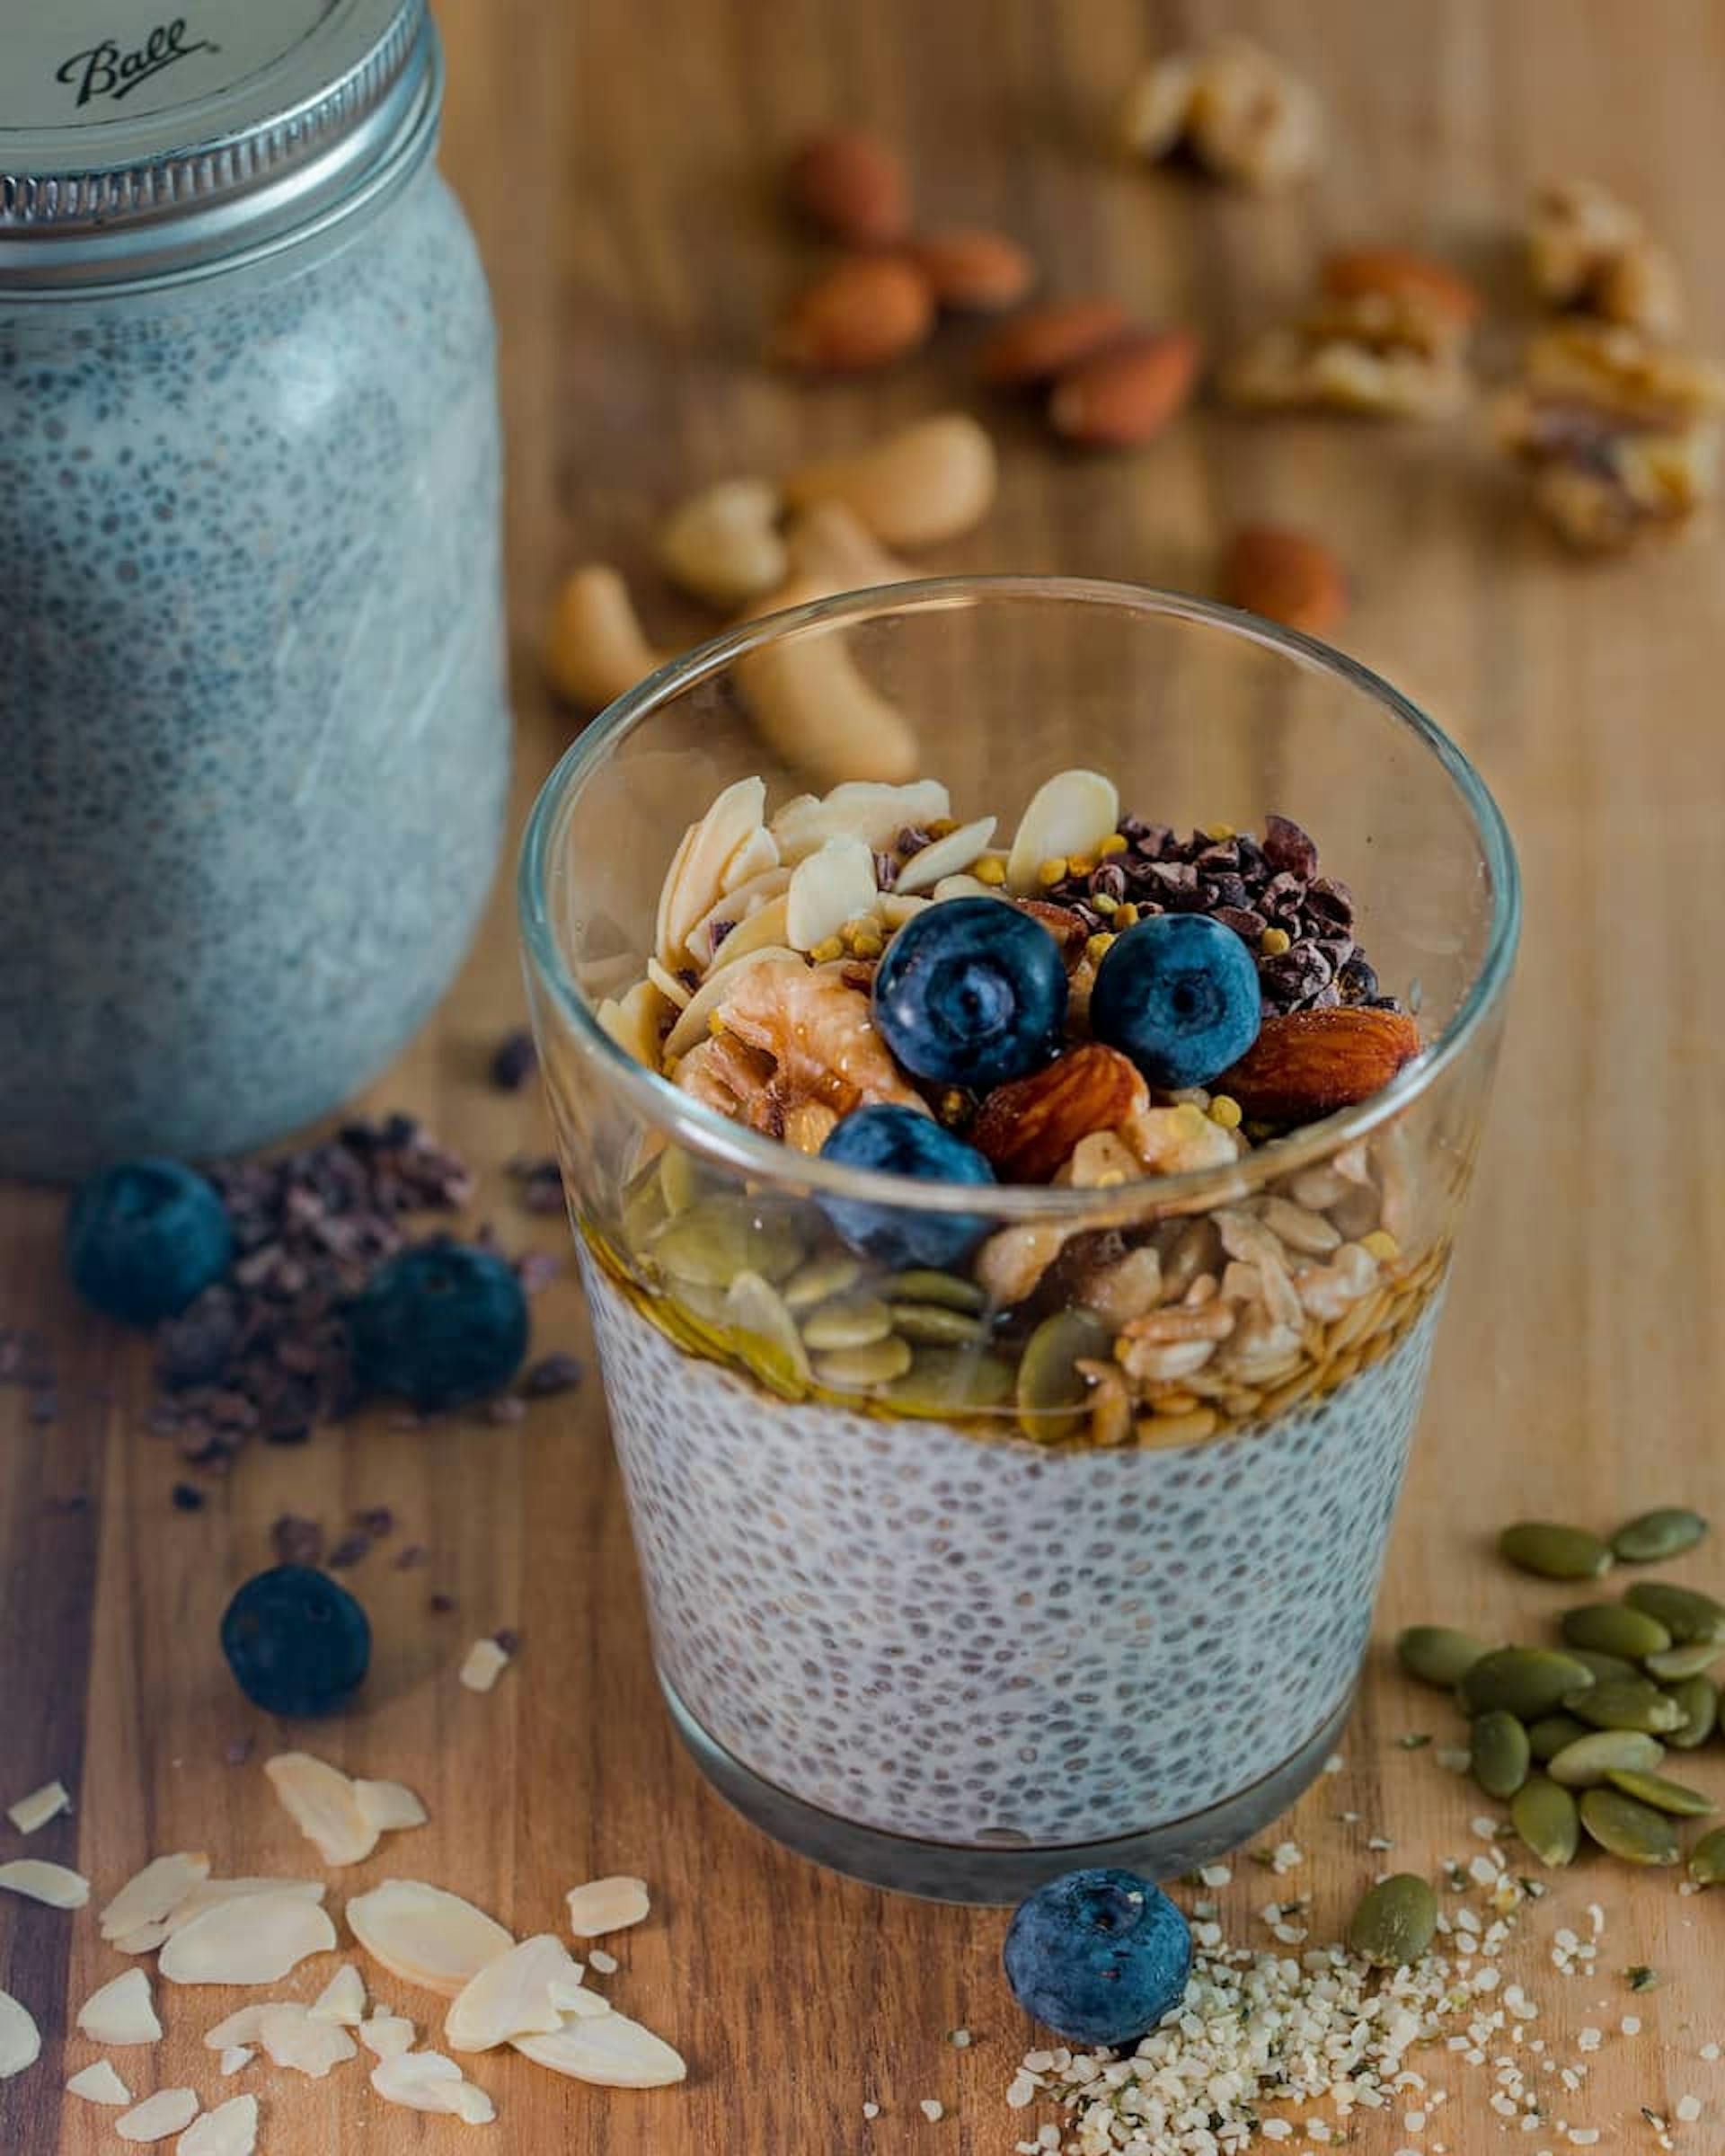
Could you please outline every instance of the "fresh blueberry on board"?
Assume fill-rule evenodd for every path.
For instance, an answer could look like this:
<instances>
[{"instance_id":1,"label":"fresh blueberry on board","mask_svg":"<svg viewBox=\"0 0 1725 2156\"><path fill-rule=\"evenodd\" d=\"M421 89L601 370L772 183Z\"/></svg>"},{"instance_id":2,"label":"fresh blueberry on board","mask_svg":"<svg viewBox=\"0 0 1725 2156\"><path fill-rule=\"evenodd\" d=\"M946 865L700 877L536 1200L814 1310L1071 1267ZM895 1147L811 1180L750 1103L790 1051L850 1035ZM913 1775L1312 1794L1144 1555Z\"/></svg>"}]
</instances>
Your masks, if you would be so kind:
<instances>
[{"instance_id":1,"label":"fresh blueberry on board","mask_svg":"<svg viewBox=\"0 0 1725 2156\"><path fill-rule=\"evenodd\" d=\"M282 1565L254 1576L236 1592L221 1621L223 1652L243 1694L261 1710L287 1717L317 1716L334 1711L354 1692L367 1673L371 1632L364 1609L350 1593L323 1572L304 1565Z\"/></svg>"},{"instance_id":2,"label":"fresh blueberry on board","mask_svg":"<svg viewBox=\"0 0 1725 2156\"><path fill-rule=\"evenodd\" d=\"M233 1254L232 1231L221 1199L213 1186L198 1172L169 1159L143 1159L102 1170L82 1187L71 1201L65 1233L65 1258L69 1275L84 1299L108 1316L145 1326L177 1314L226 1272Z\"/></svg>"},{"instance_id":3,"label":"fresh blueberry on board","mask_svg":"<svg viewBox=\"0 0 1725 2156\"><path fill-rule=\"evenodd\" d=\"M346 1311L355 1372L364 1391L402 1397L422 1410L444 1409L493 1396L510 1382L526 1355L530 1332L526 1299L514 1269L505 1259L487 1250L441 1240L402 1250L380 1267Z\"/></svg>"},{"instance_id":4,"label":"fresh blueberry on board","mask_svg":"<svg viewBox=\"0 0 1725 2156\"><path fill-rule=\"evenodd\" d=\"M1004 1941L1004 1962L1009 1984L1020 2006L1069 2043L1112 2047L1135 2045L1181 2001L1190 1971L1192 1947L1186 1919L1153 1882L1120 1869L1098 1868L1065 1874L1035 1891L1015 1911Z\"/></svg>"},{"instance_id":5,"label":"fresh blueberry on board","mask_svg":"<svg viewBox=\"0 0 1725 2156\"><path fill-rule=\"evenodd\" d=\"M1257 1038L1261 1021L1261 996L1255 962L1248 947L1232 929L1202 914L1163 914L1145 919L1121 933L1101 958L1089 1005L1093 1037L1128 1056L1152 1084L1170 1090L1206 1085L1245 1054Z\"/></svg>"},{"instance_id":6,"label":"fresh blueberry on board","mask_svg":"<svg viewBox=\"0 0 1725 2156\"><path fill-rule=\"evenodd\" d=\"M998 898L959 898L937 904L913 916L891 939L875 973L872 1008L876 1026L899 1065L921 1078L984 1091L1046 1065L1060 1047L1067 1000L1066 975L1059 947L1042 923Z\"/></svg>"},{"instance_id":7,"label":"fresh blueberry on board","mask_svg":"<svg viewBox=\"0 0 1725 2156\"><path fill-rule=\"evenodd\" d=\"M948 1184L992 1185L996 1180L991 1164L983 1155L929 1116L897 1104L858 1108L836 1125L822 1147L822 1157L850 1166ZM821 1193L818 1202L839 1234L851 1247L898 1269L918 1268L946 1269L960 1262L987 1231L987 1221L972 1215L923 1213Z\"/></svg>"}]
</instances>

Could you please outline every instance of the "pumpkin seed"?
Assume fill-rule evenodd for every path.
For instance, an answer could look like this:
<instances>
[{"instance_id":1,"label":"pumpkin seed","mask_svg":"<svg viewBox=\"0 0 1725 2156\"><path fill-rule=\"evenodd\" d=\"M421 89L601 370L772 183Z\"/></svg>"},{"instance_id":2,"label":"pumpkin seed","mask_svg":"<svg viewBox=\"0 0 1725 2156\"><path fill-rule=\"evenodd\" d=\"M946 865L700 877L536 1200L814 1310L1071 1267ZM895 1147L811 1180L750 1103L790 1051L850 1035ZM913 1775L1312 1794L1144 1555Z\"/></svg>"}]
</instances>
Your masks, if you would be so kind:
<instances>
[{"instance_id":1,"label":"pumpkin seed","mask_svg":"<svg viewBox=\"0 0 1725 2156\"><path fill-rule=\"evenodd\" d=\"M1452 1690L1470 1668L1490 1651L1484 1644L1467 1633L1453 1628L1422 1624L1404 1630L1398 1639L1395 1650L1403 1668L1420 1682L1446 1690Z\"/></svg>"},{"instance_id":2,"label":"pumpkin seed","mask_svg":"<svg viewBox=\"0 0 1725 2156\"><path fill-rule=\"evenodd\" d=\"M1701 1592L1664 1582L1650 1580L1639 1581L1630 1587L1623 1599L1629 1605L1650 1613L1664 1623L1676 1643L1703 1640L1725 1641L1725 1606Z\"/></svg>"},{"instance_id":3,"label":"pumpkin seed","mask_svg":"<svg viewBox=\"0 0 1725 2156\"><path fill-rule=\"evenodd\" d=\"M658 1180L656 1165L625 1194L621 1209L620 1226L623 1246L630 1252L644 1252L666 1223L667 1214Z\"/></svg>"},{"instance_id":4,"label":"pumpkin seed","mask_svg":"<svg viewBox=\"0 0 1725 2156\"><path fill-rule=\"evenodd\" d=\"M894 1328L912 1343L932 1345L982 1344L989 1337L986 1324L975 1315L937 1303L896 1303L889 1306Z\"/></svg>"},{"instance_id":5,"label":"pumpkin seed","mask_svg":"<svg viewBox=\"0 0 1725 2156\"><path fill-rule=\"evenodd\" d=\"M1565 1612L1561 1621L1561 1635L1571 1647L1593 1650L1635 1662L1671 1647L1670 1632L1654 1617L1622 1603L1602 1603L1579 1606Z\"/></svg>"},{"instance_id":6,"label":"pumpkin seed","mask_svg":"<svg viewBox=\"0 0 1725 2156\"><path fill-rule=\"evenodd\" d=\"M1463 1706L1471 1716L1497 1709L1506 1710L1525 1722L1559 1709L1570 1694L1593 1683L1592 1673L1578 1657L1554 1649L1509 1647L1493 1650L1473 1664L1463 1674L1458 1688Z\"/></svg>"},{"instance_id":7,"label":"pumpkin seed","mask_svg":"<svg viewBox=\"0 0 1725 2156\"><path fill-rule=\"evenodd\" d=\"M672 1216L687 1210L704 1196L713 1194L718 1187L712 1172L703 1168L694 1156L680 1147L669 1146L660 1157L659 1164L659 1185L667 1210Z\"/></svg>"},{"instance_id":8,"label":"pumpkin seed","mask_svg":"<svg viewBox=\"0 0 1725 2156\"><path fill-rule=\"evenodd\" d=\"M1571 1863L1579 1846L1580 1825L1577 1803L1568 1789L1544 1775L1534 1775L1515 1793L1510 1807L1511 1822L1518 1837L1541 1863L1557 1869Z\"/></svg>"},{"instance_id":9,"label":"pumpkin seed","mask_svg":"<svg viewBox=\"0 0 1725 2156\"><path fill-rule=\"evenodd\" d=\"M678 1280L725 1289L739 1272L753 1271L773 1283L790 1277L804 1255L795 1225L783 1215L765 1212L728 1194L705 1197L669 1221L653 1239L650 1254L662 1269Z\"/></svg>"},{"instance_id":10,"label":"pumpkin seed","mask_svg":"<svg viewBox=\"0 0 1725 2156\"><path fill-rule=\"evenodd\" d=\"M786 1304L793 1311L811 1309L854 1288L863 1275L862 1261L847 1252L828 1252L815 1257L792 1273L784 1283L782 1290Z\"/></svg>"},{"instance_id":11,"label":"pumpkin seed","mask_svg":"<svg viewBox=\"0 0 1725 2156\"><path fill-rule=\"evenodd\" d=\"M1669 1733L1666 1741L1675 1748L1686 1751L1701 1748L1712 1736L1719 1722L1720 1697L1713 1682L1704 1675L1694 1675L1670 1687L1670 1694L1683 1709L1686 1718L1684 1725Z\"/></svg>"},{"instance_id":12,"label":"pumpkin seed","mask_svg":"<svg viewBox=\"0 0 1725 2156\"><path fill-rule=\"evenodd\" d=\"M1582 1824L1590 1837L1607 1851L1625 1860L1643 1865L1668 1866L1678 1862L1680 1849L1676 1831L1666 1816L1613 1788L1588 1788L1579 1801Z\"/></svg>"},{"instance_id":13,"label":"pumpkin seed","mask_svg":"<svg viewBox=\"0 0 1725 2156\"><path fill-rule=\"evenodd\" d=\"M1611 1539L1611 1549L1621 1561L1637 1563L1666 1562L1696 1546L1707 1533L1708 1523L1703 1516L1685 1507L1662 1507L1644 1513L1620 1527Z\"/></svg>"},{"instance_id":14,"label":"pumpkin seed","mask_svg":"<svg viewBox=\"0 0 1725 2156\"><path fill-rule=\"evenodd\" d=\"M1377 1883L1367 1893L1355 1912L1348 1931L1349 1948L1376 1968L1393 1969L1412 1965L1426 1952L1435 1934L1438 1916L1437 1896L1428 1882L1415 1874L1400 1874Z\"/></svg>"},{"instance_id":15,"label":"pumpkin seed","mask_svg":"<svg viewBox=\"0 0 1725 2156\"><path fill-rule=\"evenodd\" d=\"M1710 1815L1717 1808L1711 1798L1696 1790L1657 1774L1629 1770L1614 1770L1607 1775L1607 1782L1628 1796L1659 1811L1677 1816L1698 1817Z\"/></svg>"},{"instance_id":16,"label":"pumpkin seed","mask_svg":"<svg viewBox=\"0 0 1725 2156\"><path fill-rule=\"evenodd\" d=\"M1498 1538L1500 1554L1517 1568L1544 1578L1562 1580L1597 1578L1608 1571L1613 1561L1611 1549L1590 1531L1552 1522L1522 1522L1505 1528Z\"/></svg>"},{"instance_id":17,"label":"pumpkin seed","mask_svg":"<svg viewBox=\"0 0 1725 2156\"><path fill-rule=\"evenodd\" d=\"M1610 1682L1635 1682L1641 1680L1641 1673L1634 1662L1622 1656L1586 1648L1573 1648L1568 1651L1590 1672L1597 1684Z\"/></svg>"},{"instance_id":18,"label":"pumpkin seed","mask_svg":"<svg viewBox=\"0 0 1725 2156\"><path fill-rule=\"evenodd\" d=\"M788 1398L800 1398L806 1390L810 1374L809 1359L793 1317L781 1295L758 1274L744 1271L734 1278L726 1294L726 1316L731 1328L731 1344L738 1358L774 1391Z\"/></svg>"},{"instance_id":19,"label":"pumpkin seed","mask_svg":"<svg viewBox=\"0 0 1725 2156\"><path fill-rule=\"evenodd\" d=\"M814 1365L815 1374L822 1383L841 1391L868 1389L900 1378L910 1369L913 1358L910 1345L893 1334L864 1344L837 1348L818 1356Z\"/></svg>"},{"instance_id":20,"label":"pumpkin seed","mask_svg":"<svg viewBox=\"0 0 1725 2156\"><path fill-rule=\"evenodd\" d=\"M1612 1731L1638 1731L1659 1735L1681 1727L1685 1716L1681 1706L1644 1677L1605 1679L1564 1698L1563 1708L1596 1729Z\"/></svg>"},{"instance_id":21,"label":"pumpkin seed","mask_svg":"<svg viewBox=\"0 0 1725 2156\"><path fill-rule=\"evenodd\" d=\"M889 1336L894 1327L890 1311L878 1297L865 1292L838 1297L819 1306L802 1321L802 1338L810 1350L824 1351L865 1348Z\"/></svg>"},{"instance_id":22,"label":"pumpkin seed","mask_svg":"<svg viewBox=\"0 0 1725 2156\"><path fill-rule=\"evenodd\" d=\"M1632 1731L1596 1731L1570 1744L1550 1759L1547 1770L1551 1779L1568 1788L1586 1788L1604 1781L1614 1771L1651 1772L1659 1766L1665 1754L1658 1740L1646 1733Z\"/></svg>"},{"instance_id":23,"label":"pumpkin seed","mask_svg":"<svg viewBox=\"0 0 1725 2156\"><path fill-rule=\"evenodd\" d=\"M1689 1678L1705 1672L1725 1651L1725 1641L1696 1640L1675 1645L1661 1652L1653 1653L1645 1657L1645 1666L1650 1673L1662 1681L1676 1681Z\"/></svg>"},{"instance_id":24,"label":"pumpkin seed","mask_svg":"<svg viewBox=\"0 0 1725 2156\"><path fill-rule=\"evenodd\" d=\"M1020 1427L1029 1436L1053 1440L1071 1435L1083 1422L1089 1396L1088 1382L1075 1365L1082 1359L1095 1359L1109 1355L1112 1337L1101 1318L1086 1309L1076 1307L1054 1313L1036 1328L1026 1344L1019 1365L1016 1390Z\"/></svg>"},{"instance_id":25,"label":"pumpkin seed","mask_svg":"<svg viewBox=\"0 0 1725 2156\"><path fill-rule=\"evenodd\" d=\"M1521 1722L1503 1710L1492 1710L1474 1719L1471 1727L1472 1770L1476 1782L1489 1795L1503 1800L1512 1797L1527 1780L1531 1760L1529 1735Z\"/></svg>"},{"instance_id":26,"label":"pumpkin seed","mask_svg":"<svg viewBox=\"0 0 1725 2156\"><path fill-rule=\"evenodd\" d=\"M1014 1386L1014 1369L1000 1356L958 1348L918 1347L908 1372L888 1385L886 1398L907 1413L934 1417L995 1409L1012 1401Z\"/></svg>"},{"instance_id":27,"label":"pumpkin seed","mask_svg":"<svg viewBox=\"0 0 1725 2156\"><path fill-rule=\"evenodd\" d=\"M986 1308L986 1293L976 1283L967 1278L936 1270L918 1268L893 1276L883 1284L881 1294L889 1300L903 1300L935 1303L967 1312L980 1312Z\"/></svg>"},{"instance_id":28,"label":"pumpkin seed","mask_svg":"<svg viewBox=\"0 0 1725 2156\"><path fill-rule=\"evenodd\" d=\"M1712 1831L1698 1841L1691 1853L1688 1867L1691 1878L1700 1886L1706 1886L1725 1883L1725 1826Z\"/></svg>"},{"instance_id":29,"label":"pumpkin seed","mask_svg":"<svg viewBox=\"0 0 1725 2156\"><path fill-rule=\"evenodd\" d=\"M1587 1726L1572 1716L1561 1712L1538 1719L1529 1727L1528 1732L1533 1759L1542 1763L1548 1762L1570 1744L1589 1735Z\"/></svg>"}]
</instances>

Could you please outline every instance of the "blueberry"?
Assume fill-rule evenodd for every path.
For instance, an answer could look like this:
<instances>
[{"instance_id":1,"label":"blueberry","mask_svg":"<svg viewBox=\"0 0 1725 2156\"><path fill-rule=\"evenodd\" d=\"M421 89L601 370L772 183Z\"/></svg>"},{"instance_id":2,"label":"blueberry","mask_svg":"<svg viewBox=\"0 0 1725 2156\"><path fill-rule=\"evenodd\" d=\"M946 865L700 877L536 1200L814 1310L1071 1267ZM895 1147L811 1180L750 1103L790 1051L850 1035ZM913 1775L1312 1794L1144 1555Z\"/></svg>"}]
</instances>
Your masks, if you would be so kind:
<instances>
[{"instance_id":1,"label":"blueberry","mask_svg":"<svg viewBox=\"0 0 1725 2156\"><path fill-rule=\"evenodd\" d=\"M988 1160L931 1118L906 1107L885 1105L859 1108L836 1125L822 1147L822 1157L847 1165L951 1184L993 1184L995 1179ZM819 1203L839 1233L850 1246L893 1267L944 1269L958 1264L987 1232L987 1220L967 1214L915 1214L904 1208L821 1195Z\"/></svg>"},{"instance_id":2,"label":"blueberry","mask_svg":"<svg viewBox=\"0 0 1725 2156\"><path fill-rule=\"evenodd\" d=\"M1191 1940L1184 1916L1154 1883L1119 1869L1090 1869L1058 1877L1036 1891L1014 1912L1004 1943L1003 1962L1014 1998L1029 2013L1070 2043L1114 2047L1135 2045L1182 1999L1191 1964Z\"/></svg>"},{"instance_id":3,"label":"blueberry","mask_svg":"<svg viewBox=\"0 0 1725 2156\"><path fill-rule=\"evenodd\" d=\"M1039 920L1000 900L978 897L944 901L916 915L893 937L877 969L873 989L874 1023L899 1064L922 1078L983 1091L1048 1063L1060 1047L1067 999L1066 976L1057 943Z\"/></svg>"},{"instance_id":4,"label":"blueberry","mask_svg":"<svg viewBox=\"0 0 1725 2156\"><path fill-rule=\"evenodd\" d=\"M222 1620L221 1640L224 1653L243 1694L261 1709L283 1716L309 1716L332 1712L356 1690L367 1674L370 1650L370 1629L364 1610L351 1594L323 1572L304 1565L283 1565L253 1576L235 1593Z\"/></svg>"},{"instance_id":5,"label":"blueberry","mask_svg":"<svg viewBox=\"0 0 1725 2156\"><path fill-rule=\"evenodd\" d=\"M1234 931L1205 915L1166 914L1149 917L1120 934L1103 957L1096 975L1089 1009L1093 1037L1126 1054L1153 1084L1170 1090L1206 1085L1246 1053L1261 1030L1261 1002L1256 966L1249 948Z\"/></svg>"},{"instance_id":6,"label":"blueberry","mask_svg":"<svg viewBox=\"0 0 1725 2156\"><path fill-rule=\"evenodd\" d=\"M381 1266L346 1312L356 1375L365 1390L402 1396L422 1410L446 1408L494 1395L509 1382L524 1358L530 1333L526 1295L510 1264L492 1251L441 1240L402 1251Z\"/></svg>"},{"instance_id":7,"label":"blueberry","mask_svg":"<svg viewBox=\"0 0 1725 2156\"><path fill-rule=\"evenodd\" d=\"M108 1315L131 1323L148 1324L179 1313L226 1271L233 1254L232 1233L221 1198L209 1182L196 1171L168 1159L145 1159L103 1170L83 1186L71 1201L65 1230L65 1260L71 1277L84 1298Z\"/></svg>"}]
</instances>

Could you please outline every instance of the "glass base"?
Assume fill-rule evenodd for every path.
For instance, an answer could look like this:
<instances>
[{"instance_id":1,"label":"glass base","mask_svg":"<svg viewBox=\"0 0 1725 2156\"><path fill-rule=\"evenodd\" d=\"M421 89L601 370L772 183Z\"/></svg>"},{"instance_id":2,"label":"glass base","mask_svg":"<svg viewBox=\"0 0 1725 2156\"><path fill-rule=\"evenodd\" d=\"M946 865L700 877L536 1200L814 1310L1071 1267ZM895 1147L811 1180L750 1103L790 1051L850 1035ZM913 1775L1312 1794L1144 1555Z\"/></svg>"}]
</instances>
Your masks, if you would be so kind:
<instances>
[{"instance_id":1,"label":"glass base","mask_svg":"<svg viewBox=\"0 0 1725 2156\"><path fill-rule=\"evenodd\" d=\"M1285 1811L1318 1778L1343 1733L1353 1706L1353 1688L1314 1736L1267 1775L1222 1803L1145 1831L1104 1841L1060 1845L977 1847L925 1842L861 1825L816 1807L758 1777L710 1736L660 1673L660 1682L677 1732L712 1786L748 1821L794 1852L869 1885L943 1903L1014 1904L1040 1884L1070 1870L1094 1866L1117 1866L1159 1880L1175 1878L1242 1845Z\"/></svg>"}]
</instances>

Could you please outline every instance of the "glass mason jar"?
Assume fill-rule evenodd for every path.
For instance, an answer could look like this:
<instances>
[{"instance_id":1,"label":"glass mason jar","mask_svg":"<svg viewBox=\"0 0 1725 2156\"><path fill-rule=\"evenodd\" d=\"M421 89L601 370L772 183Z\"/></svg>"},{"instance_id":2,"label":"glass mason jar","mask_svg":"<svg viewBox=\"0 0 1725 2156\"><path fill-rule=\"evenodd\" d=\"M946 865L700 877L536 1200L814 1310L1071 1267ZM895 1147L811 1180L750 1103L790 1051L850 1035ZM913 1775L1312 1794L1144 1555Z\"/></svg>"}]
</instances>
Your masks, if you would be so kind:
<instances>
[{"instance_id":1,"label":"glass mason jar","mask_svg":"<svg viewBox=\"0 0 1725 2156\"><path fill-rule=\"evenodd\" d=\"M228 0L164 25L137 2L49 9L0 4L0 542L8 583L0 628L0 1171L66 1177L130 1152L214 1155L269 1139L327 1110L376 1074L429 1012L461 959L496 867L510 761L500 604L499 434L488 292L464 216L432 166L442 71L425 0L289 0L266 10Z\"/></svg>"},{"instance_id":2,"label":"glass mason jar","mask_svg":"<svg viewBox=\"0 0 1725 2156\"><path fill-rule=\"evenodd\" d=\"M531 998L667 1699L678 1729L715 1786L770 1833L850 1874L946 1899L1010 1899L1075 1864L1117 1861L1167 1877L1248 1838L1319 1773L1348 1717L1486 1102L1518 924L1517 872L1500 816L1457 748L1384 682L1311 641L1202 602L1101 584L986 578L904 586L813 604L727 635L643 682L569 752L544 791L526 836L520 884ZM595 1013L640 980L673 849L725 783L759 772L774 806L800 790L747 724L751 695L844 690L846 667L901 708L960 820L999 810L1004 833L1051 773L1085 765L1117 782L1122 808L1155 825L1253 831L1271 813L1305 826L1353 896L1354 931L1379 978L1419 1018L1423 1052L1373 1097L1235 1155L1202 1094L1162 1109L1199 1163L1135 1180L1107 1174L1001 1187L941 1186L836 1165L730 1120L632 1058ZM784 1033L785 1074L814 1038ZM938 1257L957 1215L962 1260Z\"/></svg>"}]
</instances>

